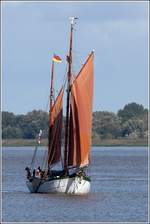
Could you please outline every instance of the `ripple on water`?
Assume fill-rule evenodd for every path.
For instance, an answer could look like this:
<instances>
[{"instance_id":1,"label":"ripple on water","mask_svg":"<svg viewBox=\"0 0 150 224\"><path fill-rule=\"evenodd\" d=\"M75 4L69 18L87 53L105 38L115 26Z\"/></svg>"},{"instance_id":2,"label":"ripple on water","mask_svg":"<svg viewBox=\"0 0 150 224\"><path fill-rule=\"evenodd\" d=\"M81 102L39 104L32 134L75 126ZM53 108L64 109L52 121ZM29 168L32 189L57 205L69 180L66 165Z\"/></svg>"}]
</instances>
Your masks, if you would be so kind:
<instances>
[{"instance_id":1,"label":"ripple on water","mask_svg":"<svg viewBox=\"0 0 150 224\"><path fill-rule=\"evenodd\" d=\"M147 185L148 185L147 176L148 171L147 166L147 148L120 148L118 149L101 147L93 150L92 153L91 167L89 171L92 180L91 183L91 191L88 195L82 196L59 195L55 194L30 194L25 184L25 174L24 169L31 159L33 151L25 148L17 149L13 148L8 150L3 149L3 191L2 197L3 207L2 211L3 217L3 222L58 222L56 221L80 222L146 222L148 218L148 201L147 196L148 192ZM42 157L44 151L40 150L39 157Z\"/></svg>"}]
</instances>

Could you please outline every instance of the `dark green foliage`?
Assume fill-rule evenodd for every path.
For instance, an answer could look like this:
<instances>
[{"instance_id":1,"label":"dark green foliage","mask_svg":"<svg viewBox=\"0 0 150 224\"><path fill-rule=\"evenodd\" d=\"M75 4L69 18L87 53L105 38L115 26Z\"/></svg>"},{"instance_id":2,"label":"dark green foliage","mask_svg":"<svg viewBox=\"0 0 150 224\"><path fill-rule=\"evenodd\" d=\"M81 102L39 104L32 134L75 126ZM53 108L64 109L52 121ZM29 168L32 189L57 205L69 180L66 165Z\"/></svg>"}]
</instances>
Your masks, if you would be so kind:
<instances>
[{"instance_id":1,"label":"dark green foliage","mask_svg":"<svg viewBox=\"0 0 150 224\"><path fill-rule=\"evenodd\" d=\"M102 139L107 139L128 138L135 138L133 139L140 138L147 138L148 136L148 110L143 108L143 106L136 103L132 103L125 105L125 107L121 110L119 110L117 114L105 111L101 112L94 112L93 115L93 130L92 134L93 142L99 144Z\"/></svg>"},{"instance_id":2,"label":"dark green foliage","mask_svg":"<svg viewBox=\"0 0 150 224\"><path fill-rule=\"evenodd\" d=\"M105 111L103 112L94 112L93 115L93 133L97 133L98 134L100 138L118 138L116 137L120 136L121 130L121 123L118 117L114 113Z\"/></svg>"},{"instance_id":3,"label":"dark green foliage","mask_svg":"<svg viewBox=\"0 0 150 224\"><path fill-rule=\"evenodd\" d=\"M15 117L16 117L13 113L7 112L2 112L2 127L6 127L9 126L13 127L15 124Z\"/></svg>"},{"instance_id":4,"label":"dark green foliage","mask_svg":"<svg viewBox=\"0 0 150 224\"><path fill-rule=\"evenodd\" d=\"M7 112L2 112L2 137L5 138L20 138L35 139L38 134L41 128L43 131L43 138L46 138L47 136L48 124L48 113L40 110L39 111L33 110L33 111L28 113L25 115L16 115L16 116L11 113ZM12 117L12 121L11 119Z\"/></svg>"},{"instance_id":5,"label":"dark green foliage","mask_svg":"<svg viewBox=\"0 0 150 224\"><path fill-rule=\"evenodd\" d=\"M123 109L118 111L118 116L121 117L121 118L123 122L128 120L129 119L133 118L134 117L142 115L144 112L144 108L143 106L136 103L131 103L126 105L125 105Z\"/></svg>"},{"instance_id":6,"label":"dark green foliage","mask_svg":"<svg viewBox=\"0 0 150 224\"><path fill-rule=\"evenodd\" d=\"M9 125L5 128L3 128L2 134L2 138L5 139L5 138L9 139L10 137L10 139L15 138L22 138L23 137L22 130L21 129L16 127L12 127Z\"/></svg>"},{"instance_id":7,"label":"dark green foliage","mask_svg":"<svg viewBox=\"0 0 150 224\"><path fill-rule=\"evenodd\" d=\"M117 114L110 112L105 111L93 112L93 123L92 136L92 140L94 144L99 144L101 140L107 139L130 138L143 138L148 137L148 110L143 108L143 106L136 103L131 103L126 105L122 110L119 110ZM14 138L35 139L41 128L43 131L43 138L47 138L48 134L48 113L44 111L38 110L34 110L24 115L15 115L12 113L6 112L2 112L2 135L3 139ZM64 126L63 124L62 136L64 142ZM65 122L65 117L62 121Z\"/></svg>"},{"instance_id":8,"label":"dark green foliage","mask_svg":"<svg viewBox=\"0 0 150 224\"><path fill-rule=\"evenodd\" d=\"M24 131L23 130L24 136L22 137L30 139L36 138L37 134L39 133L40 129L43 130L43 137L47 137L48 123L48 113L45 112L40 110L38 111L34 110L34 111L27 113L27 115L25 116L23 124L22 123L21 127Z\"/></svg>"},{"instance_id":9,"label":"dark green foliage","mask_svg":"<svg viewBox=\"0 0 150 224\"><path fill-rule=\"evenodd\" d=\"M128 136L136 138L137 137L143 138L148 136L148 110L143 108L143 106L136 103L131 103L126 105L125 106L122 110L119 110L118 112L118 116L121 120L122 132L122 137Z\"/></svg>"}]
</instances>

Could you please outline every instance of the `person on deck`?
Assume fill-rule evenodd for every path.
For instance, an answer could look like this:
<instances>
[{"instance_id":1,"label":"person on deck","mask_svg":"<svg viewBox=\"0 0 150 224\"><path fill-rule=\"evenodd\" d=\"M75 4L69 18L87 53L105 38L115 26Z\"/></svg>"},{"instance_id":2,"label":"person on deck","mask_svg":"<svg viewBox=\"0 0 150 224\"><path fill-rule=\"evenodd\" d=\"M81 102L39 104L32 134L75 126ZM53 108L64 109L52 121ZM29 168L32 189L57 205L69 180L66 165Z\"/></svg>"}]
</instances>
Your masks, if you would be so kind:
<instances>
[{"instance_id":1,"label":"person on deck","mask_svg":"<svg viewBox=\"0 0 150 224\"><path fill-rule=\"evenodd\" d=\"M31 176L30 168L28 167L25 168L25 169L27 172L27 178L29 179Z\"/></svg>"}]
</instances>

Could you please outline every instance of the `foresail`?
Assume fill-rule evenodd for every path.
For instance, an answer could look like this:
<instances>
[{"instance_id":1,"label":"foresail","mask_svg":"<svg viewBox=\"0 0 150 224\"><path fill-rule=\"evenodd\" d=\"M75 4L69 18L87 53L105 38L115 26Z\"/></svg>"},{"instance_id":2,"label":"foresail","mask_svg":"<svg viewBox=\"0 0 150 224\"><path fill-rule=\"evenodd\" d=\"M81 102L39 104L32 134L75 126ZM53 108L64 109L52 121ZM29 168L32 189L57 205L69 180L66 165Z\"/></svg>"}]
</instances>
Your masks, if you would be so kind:
<instances>
[{"instance_id":1,"label":"foresail","mask_svg":"<svg viewBox=\"0 0 150 224\"><path fill-rule=\"evenodd\" d=\"M48 165L50 166L60 161L61 153L61 132L62 128L63 112L63 103L62 101L63 97L63 93L64 93L63 89L61 89L57 97L51 110L51 113L49 127L49 140L48 157Z\"/></svg>"},{"instance_id":2,"label":"foresail","mask_svg":"<svg viewBox=\"0 0 150 224\"><path fill-rule=\"evenodd\" d=\"M92 112L93 90L93 76L94 70L93 72L94 67L93 66L93 56L94 58L93 52L92 52L76 78L73 83L71 87L71 94L70 123L69 143L68 162L68 166L78 166L83 167L89 164L89 155L91 143L91 139L92 119Z\"/></svg>"}]
</instances>

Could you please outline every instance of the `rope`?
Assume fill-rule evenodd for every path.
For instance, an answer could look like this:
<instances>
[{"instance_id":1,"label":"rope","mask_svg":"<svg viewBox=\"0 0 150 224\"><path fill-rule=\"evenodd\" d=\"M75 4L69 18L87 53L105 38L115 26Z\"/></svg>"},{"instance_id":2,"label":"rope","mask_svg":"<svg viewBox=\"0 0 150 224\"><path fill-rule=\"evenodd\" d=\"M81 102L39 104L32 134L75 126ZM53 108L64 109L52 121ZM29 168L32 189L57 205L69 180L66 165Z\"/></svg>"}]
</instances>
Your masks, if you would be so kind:
<instances>
[{"instance_id":1,"label":"rope","mask_svg":"<svg viewBox=\"0 0 150 224\"><path fill-rule=\"evenodd\" d=\"M32 170L33 168L33 167L35 160L36 155L38 147L36 144L34 152L31 162L30 166L31 168Z\"/></svg>"},{"instance_id":2,"label":"rope","mask_svg":"<svg viewBox=\"0 0 150 224\"><path fill-rule=\"evenodd\" d=\"M47 153L47 147L44 154L44 157L42 165L42 170L45 170L46 166Z\"/></svg>"}]
</instances>

